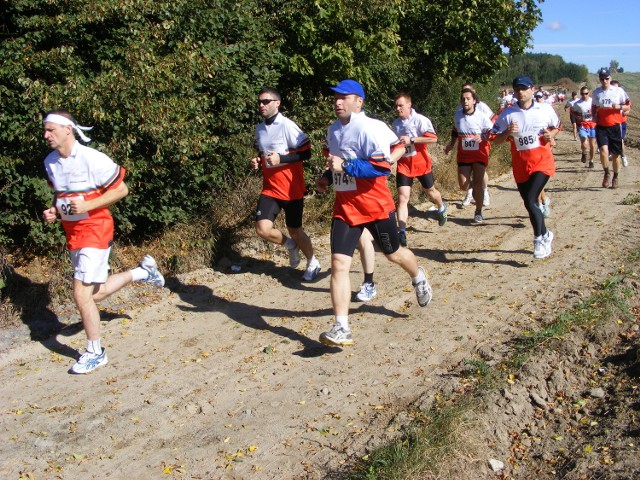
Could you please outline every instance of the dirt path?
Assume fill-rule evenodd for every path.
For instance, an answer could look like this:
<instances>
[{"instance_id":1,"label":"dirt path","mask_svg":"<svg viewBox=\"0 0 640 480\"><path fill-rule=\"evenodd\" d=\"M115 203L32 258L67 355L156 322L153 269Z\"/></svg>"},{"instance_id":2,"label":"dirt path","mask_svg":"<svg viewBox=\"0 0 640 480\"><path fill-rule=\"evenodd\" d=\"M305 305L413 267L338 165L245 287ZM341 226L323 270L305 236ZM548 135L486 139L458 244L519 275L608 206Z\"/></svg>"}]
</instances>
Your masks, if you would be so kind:
<instances>
[{"instance_id":1,"label":"dirt path","mask_svg":"<svg viewBox=\"0 0 640 480\"><path fill-rule=\"evenodd\" d=\"M547 223L555 235L553 256L541 261L532 261L532 230L511 176L491 180L491 207L485 210L485 224L472 227L473 206L461 210L459 199L450 199L450 221L442 229L421 204L411 216L410 246L428 269L435 295L429 308L419 308L406 274L377 254L377 297L369 304L351 304L354 345L343 350L323 347L316 339L332 322L327 268L329 261L328 236L313 238L325 269L317 283L303 285L280 257L275 265L251 261L236 275L202 270L171 281L158 299L143 308L111 313L114 318L103 324L104 341L109 353L109 365L86 376L69 376L70 349L84 346L82 331L43 343L31 342L0 355L0 398L3 406L1 418L0 476L11 480L31 473L34 479L129 478L273 479L322 478L327 470L336 468L393 434L396 414L419 397L427 405L436 388L451 380L445 375L451 366L478 352L491 352L507 338L585 294L611 270L623 242L637 237L638 207L620 204L629 193L638 193L640 158L636 150L630 152L631 167L622 170L619 190L601 189L602 169L587 170L579 161L579 144L562 131L557 148L558 171L547 190L552 199L552 214ZM352 284L354 291L362 277L359 262L354 261ZM157 296L156 291L142 287L140 295Z\"/></svg>"}]
</instances>

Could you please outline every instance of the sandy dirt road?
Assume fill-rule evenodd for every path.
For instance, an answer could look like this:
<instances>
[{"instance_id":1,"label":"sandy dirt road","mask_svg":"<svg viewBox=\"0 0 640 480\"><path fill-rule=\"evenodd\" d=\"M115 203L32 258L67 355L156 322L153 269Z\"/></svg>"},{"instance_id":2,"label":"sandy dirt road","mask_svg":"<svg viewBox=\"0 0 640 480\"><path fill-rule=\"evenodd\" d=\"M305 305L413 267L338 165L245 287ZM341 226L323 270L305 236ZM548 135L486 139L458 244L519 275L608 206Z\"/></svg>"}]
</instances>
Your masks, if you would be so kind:
<instances>
[{"instance_id":1,"label":"sandy dirt road","mask_svg":"<svg viewBox=\"0 0 640 480\"><path fill-rule=\"evenodd\" d=\"M369 304L352 303L353 347L330 349L316 340L332 323L329 289L329 250L327 234L314 239L324 270L317 282L303 285L284 257L244 263L239 274L205 270L170 279L161 294L147 286L131 287L148 302L142 307L115 311L106 305L108 321L103 322L103 342L109 354L109 364L86 376L68 375L75 349L84 347L84 334L73 329L45 342L25 342L0 354L1 414L0 478L68 479L95 478L273 479L323 478L395 433L404 407L417 400L427 406L435 391L449 380L449 368L477 353L494 349L538 319L546 317L589 292L592 285L610 271L624 242L637 240L638 206L621 204L625 197L639 192L640 157L635 150L630 152L631 165L622 171L618 190L601 188L602 169L587 170L579 160L579 146L567 132L560 132L556 154L558 170L547 187L553 212L546 225L555 233L554 253L540 262L532 259L532 230L511 176L490 179L492 200L483 225L472 226L473 206L461 209L459 198L451 198L448 224L440 228L426 205L416 205L410 220L409 245L429 272L435 297L427 309L418 307L408 276L377 253L376 281L379 294ZM363 277L358 260L354 261L351 279L354 292Z\"/></svg>"}]
</instances>

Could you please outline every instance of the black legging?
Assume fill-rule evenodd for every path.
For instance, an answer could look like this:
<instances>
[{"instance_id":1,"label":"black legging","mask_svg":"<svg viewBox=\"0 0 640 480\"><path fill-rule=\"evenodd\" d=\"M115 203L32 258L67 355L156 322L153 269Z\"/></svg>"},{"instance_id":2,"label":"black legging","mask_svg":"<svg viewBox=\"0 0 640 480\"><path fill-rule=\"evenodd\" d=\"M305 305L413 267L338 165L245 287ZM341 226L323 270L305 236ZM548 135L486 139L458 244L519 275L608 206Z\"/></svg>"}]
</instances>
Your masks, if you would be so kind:
<instances>
[{"instance_id":1,"label":"black legging","mask_svg":"<svg viewBox=\"0 0 640 480\"><path fill-rule=\"evenodd\" d=\"M524 202L525 208L527 209L534 232L534 238L546 234L547 230L544 221L544 217L542 212L538 206L538 199L540 194L548 181L550 177L542 172L534 172L526 182L517 183L517 187Z\"/></svg>"}]
</instances>

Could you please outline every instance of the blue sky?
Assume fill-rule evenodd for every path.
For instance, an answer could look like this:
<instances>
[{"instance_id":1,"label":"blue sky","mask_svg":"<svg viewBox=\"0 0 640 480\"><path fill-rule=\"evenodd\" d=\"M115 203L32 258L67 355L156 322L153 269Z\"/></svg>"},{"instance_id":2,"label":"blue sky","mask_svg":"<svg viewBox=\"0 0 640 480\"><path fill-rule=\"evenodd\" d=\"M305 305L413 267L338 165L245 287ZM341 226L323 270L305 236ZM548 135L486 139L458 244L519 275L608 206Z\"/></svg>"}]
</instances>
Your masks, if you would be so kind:
<instances>
[{"instance_id":1,"label":"blue sky","mask_svg":"<svg viewBox=\"0 0 640 480\"><path fill-rule=\"evenodd\" d=\"M640 0L547 0L540 4L543 20L533 32L532 46L527 52L561 55L566 62L586 65L590 73L594 73L602 66L609 66L611 60L615 59L626 72L640 72Z\"/></svg>"}]
</instances>

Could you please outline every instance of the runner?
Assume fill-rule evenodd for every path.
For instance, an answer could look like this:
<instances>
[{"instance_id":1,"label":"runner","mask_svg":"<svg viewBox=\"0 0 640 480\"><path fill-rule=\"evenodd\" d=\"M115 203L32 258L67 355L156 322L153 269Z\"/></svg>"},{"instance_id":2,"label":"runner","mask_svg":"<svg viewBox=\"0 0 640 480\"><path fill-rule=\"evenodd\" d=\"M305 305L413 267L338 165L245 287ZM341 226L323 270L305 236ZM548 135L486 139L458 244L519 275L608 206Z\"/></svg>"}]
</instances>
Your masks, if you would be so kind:
<instances>
[{"instance_id":1,"label":"runner","mask_svg":"<svg viewBox=\"0 0 640 480\"><path fill-rule=\"evenodd\" d=\"M262 168L263 178L263 188L258 201L255 218L255 230L260 237L272 243L285 246L289 253L290 266L295 268L300 264L299 247L307 258L306 270L301 278L305 281L312 281L316 279L321 269L320 264L314 254L312 243L302 227L305 187L303 168L303 161L309 159L311 154L311 143L307 135L292 121L279 112L281 97L278 91L272 88L266 87L259 92L258 102L260 114L264 119L255 129L256 143L260 155L251 159L250 165L255 169ZM290 239L274 226L274 222L280 210L284 210L286 224Z\"/></svg>"},{"instance_id":2,"label":"runner","mask_svg":"<svg viewBox=\"0 0 640 480\"><path fill-rule=\"evenodd\" d=\"M475 109L489 118L492 123L496 120L497 116L485 102L479 100L476 104ZM490 204L490 197L488 185L488 175L485 168L485 171L482 183L483 193L483 206L487 208ZM474 202L473 186L467 190L465 197L462 201L462 206L465 207ZM506 97L504 104L501 102L500 112L505 108L512 105L514 101L513 94L509 93ZM474 86L470 83L465 83L460 90L467 88L477 94ZM451 143L455 143L457 139L452 131ZM458 104L457 112L462 112L462 104Z\"/></svg>"},{"instance_id":3,"label":"runner","mask_svg":"<svg viewBox=\"0 0 640 480\"><path fill-rule=\"evenodd\" d=\"M340 82L334 88L334 108L337 119L328 129L325 151L327 155L327 167L333 172L333 184L336 195L330 236L332 257L331 272L331 296L335 319L331 330L320 335L320 341L326 345L337 346L351 345L353 341L349 323L349 307L351 292L349 272L353 253L364 229L368 230L389 261L399 265L410 275L419 306L426 307L432 298L432 291L424 269L418 266L416 258L412 251L400 245L395 214L395 206L385 178L390 174L390 164L404 153L403 145L383 122L368 117L362 110L366 92L356 80L348 79Z\"/></svg>"},{"instance_id":4,"label":"runner","mask_svg":"<svg viewBox=\"0 0 640 480\"><path fill-rule=\"evenodd\" d=\"M66 242L74 272L73 281L73 297L81 318L87 339L86 350L71 368L69 373L84 374L108 363L107 351L101 346L100 325L100 314L96 303L103 300L133 281L146 281L158 287L164 287L164 278L158 269L155 259L149 255L145 256L137 268L109 276L109 259L114 233L114 223L108 207L125 197L129 191L124 181L125 170L116 164L107 155L77 142L74 132L86 143L91 140L82 132L91 128L79 126L74 118L65 109L48 112L44 119L44 138L53 150L43 161L50 185L54 191L54 205L42 212L45 223L53 223L60 217L66 237Z\"/></svg>"},{"instance_id":5,"label":"runner","mask_svg":"<svg viewBox=\"0 0 640 480\"><path fill-rule=\"evenodd\" d=\"M462 108L456 111L454 118L454 126L450 143L445 148L446 155L457 145L458 180L460 189L464 191L471 191L475 200L476 208L473 221L476 225L483 222L482 208L484 203L484 192L483 183L491 147L488 137L493 125L489 117L477 108L479 102L476 92L470 88L463 88L460 99ZM469 188L473 182L473 188Z\"/></svg>"},{"instance_id":6,"label":"runner","mask_svg":"<svg viewBox=\"0 0 640 480\"><path fill-rule=\"evenodd\" d=\"M405 93L398 93L395 97L395 107L398 117L392 124L392 128L406 148L406 154L398 161L396 179L398 194L398 202L397 213L401 246L407 246L406 230L408 217L408 204L414 179L418 179L426 195L437 207L438 222L439 226L444 226L447 220L447 203L443 201L441 193L435 188L432 167L432 161L428 151L428 143L437 143L437 136L431 121L423 115L419 114L412 108L411 97Z\"/></svg>"},{"instance_id":7,"label":"runner","mask_svg":"<svg viewBox=\"0 0 640 480\"><path fill-rule=\"evenodd\" d=\"M627 123L628 111L620 109L623 116L623 121L621 124L622 148L621 158L623 167L628 167L628 161L625 152L625 143L624 141L626 137L627 127ZM612 80L611 85L619 87L624 89L618 80ZM625 95L628 97L625 90ZM631 106L630 102L628 106Z\"/></svg>"},{"instance_id":8,"label":"runner","mask_svg":"<svg viewBox=\"0 0 640 480\"><path fill-rule=\"evenodd\" d=\"M513 84L517 103L501 113L494 126L495 143L502 143L508 140L511 144L512 168L517 187L528 211L534 234L534 258L539 259L549 256L552 250L553 233L546 228L543 214L538 206L538 199L548 180L555 172L555 163L550 144L559 131L560 123L555 111L549 104L533 102L533 82L529 76L519 76L514 79Z\"/></svg>"},{"instance_id":9,"label":"runner","mask_svg":"<svg viewBox=\"0 0 640 480\"><path fill-rule=\"evenodd\" d=\"M577 123L574 112L573 105L580 99L576 91L573 91L571 95L572 95L571 99L567 101L564 107L565 111L569 110L569 115L572 126L573 131L573 135L574 141L577 140Z\"/></svg>"},{"instance_id":10,"label":"runner","mask_svg":"<svg viewBox=\"0 0 640 480\"><path fill-rule=\"evenodd\" d=\"M592 112L596 125L596 139L600 154L600 158L604 173L602 187L618 188L618 177L620 169L620 156L623 152L622 147L622 124L625 120L625 115L630 109L630 101L624 90L610 84L611 80L610 69L602 67L598 72L599 79L601 86L592 91ZM609 155L613 166L613 177L612 179L609 169Z\"/></svg>"},{"instance_id":11,"label":"runner","mask_svg":"<svg viewBox=\"0 0 640 480\"><path fill-rule=\"evenodd\" d=\"M580 90L580 99L574 102L571 108L578 128L578 132L581 144L581 162L586 164L588 158L588 168L594 168L593 160L596 148L596 135L595 128L596 124L593 120L592 115L592 101L589 88L585 85Z\"/></svg>"}]
</instances>

